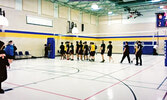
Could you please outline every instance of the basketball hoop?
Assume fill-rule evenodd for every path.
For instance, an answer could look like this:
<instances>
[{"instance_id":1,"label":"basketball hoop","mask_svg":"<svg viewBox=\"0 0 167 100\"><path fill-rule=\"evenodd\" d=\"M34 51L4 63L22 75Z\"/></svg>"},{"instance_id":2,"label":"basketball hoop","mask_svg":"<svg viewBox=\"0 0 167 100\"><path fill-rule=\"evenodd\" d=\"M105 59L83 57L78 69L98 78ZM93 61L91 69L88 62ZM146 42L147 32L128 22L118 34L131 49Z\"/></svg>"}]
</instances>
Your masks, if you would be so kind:
<instances>
[{"instance_id":1,"label":"basketball hoop","mask_svg":"<svg viewBox=\"0 0 167 100\"><path fill-rule=\"evenodd\" d=\"M1 15L0 16L0 25L4 26L8 26L8 22L7 18Z\"/></svg>"},{"instance_id":2,"label":"basketball hoop","mask_svg":"<svg viewBox=\"0 0 167 100\"><path fill-rule=\"evenodd\" d=\"M1 15L0 16L0 31L1 29L3 33L5 30L4 31L4 26L8 26L8 22L7 18Z\"/></svg>"},{"instance_id":3,"label":"basketball hoop","mask_svg":"<svg viewBox=\"0 0 167 100\"><path fill-rule=\"evenodd\" d=\"M3 9L3 12L1 7L0 9L0 31L1 29L3 33L4 31L4 26L8 26L8 21L6 17L5 16L5 11Z\"/></svg>"},{"instance_id":4,"label":"basketball hoop","mask_svg":"<svg viewBox=\"0 0 167 100\"><path fill-rule=\"evenodd\" d=\"M72 34L78 34L79 32L78 28L77 30L77 25L75 24L72 30Z\"/></svg>"},{"instance_id":5,"label":"basketball hoop","mask_svg":"<svg viewBox=\"0 0 167 100\"><path fill-rule=\"evenodd\" d=\"M79 33L79 29L78 31L77 27L74 27L72 30L73 35L74 34L78 34Z\"/></svg>"}]
</instances>

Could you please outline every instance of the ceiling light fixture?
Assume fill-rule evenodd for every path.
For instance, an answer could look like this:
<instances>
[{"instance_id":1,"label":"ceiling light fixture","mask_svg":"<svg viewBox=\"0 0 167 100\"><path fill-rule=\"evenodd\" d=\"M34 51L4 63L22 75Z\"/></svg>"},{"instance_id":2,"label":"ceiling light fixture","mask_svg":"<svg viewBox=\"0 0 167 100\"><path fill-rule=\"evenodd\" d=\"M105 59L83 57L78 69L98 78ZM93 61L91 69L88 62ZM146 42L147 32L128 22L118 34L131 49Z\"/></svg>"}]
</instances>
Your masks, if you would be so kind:
<instances>
[{"instance_id":1,"label":"ceiling light fixture","mask_svg":"<svg viewBox=\"0 0 167 100\"><path fill-rule=\"evenodd\" d=\"M95 10L98 10L99 8L97 4L92 4L91 8Z\"/></svg>"},{"instance_id":2,"label":"ceiling light fixture","mask_svg":"<svg viewBox=\"0 0 167 100\"><path fill-rule=\"evenodd\" d=\"M158 7L161 9L162 9L165 7L163 6Z\"/></svg>"},{"instance_id":3,"label":"ceiling light fixture","mask_svg":"<svg viewBox=\"0 0 167 100\"><path fill-rule=\"evenodd\" d=\"M162 0L153 0L150 2L160 2Z\"/></svg>"},{"instance_id":4,"label":"ceiling light fixture","mask_svg":"<svg viewBox=\"0 0 167 100\"><path fill-rule=\"evenodd\" d=\"M112 12L108 12L108 15L112 15L114 13Z\"/></svg>"}]
</instances>

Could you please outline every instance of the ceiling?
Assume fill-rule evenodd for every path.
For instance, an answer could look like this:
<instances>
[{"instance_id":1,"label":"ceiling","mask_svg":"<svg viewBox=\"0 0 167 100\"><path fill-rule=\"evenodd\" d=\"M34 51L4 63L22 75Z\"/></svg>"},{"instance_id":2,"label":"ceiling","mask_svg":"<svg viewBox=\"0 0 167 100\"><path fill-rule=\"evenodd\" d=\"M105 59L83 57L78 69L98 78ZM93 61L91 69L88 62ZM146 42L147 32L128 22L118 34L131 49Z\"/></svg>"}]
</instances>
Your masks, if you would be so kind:
<instances>
[{"instance_id":1,"label":"ceiling","mask_svg":"<svg viewBox=\"0 0 167 100\"><path fill-rule=\"evenodd\" d=\"M89 0L85 1L81 0L46 0L51 2L54 3L58 3L60 5L72 8L78 10L88 13L98 16L104 16L108 15L108 12L114 12L111 14L119 14L126 13L125 8L127 7L131 8L131 10L145 11L152 10L156 10L154 9L158 10L161 4L162 5L167 5L167 0L162 0L158 2L152 2L152 0L95 0L93 1ZM92 4L96 4L100 7L99 8L98 10L94 10L91 8Z\"/></svg>"}]
</instances>

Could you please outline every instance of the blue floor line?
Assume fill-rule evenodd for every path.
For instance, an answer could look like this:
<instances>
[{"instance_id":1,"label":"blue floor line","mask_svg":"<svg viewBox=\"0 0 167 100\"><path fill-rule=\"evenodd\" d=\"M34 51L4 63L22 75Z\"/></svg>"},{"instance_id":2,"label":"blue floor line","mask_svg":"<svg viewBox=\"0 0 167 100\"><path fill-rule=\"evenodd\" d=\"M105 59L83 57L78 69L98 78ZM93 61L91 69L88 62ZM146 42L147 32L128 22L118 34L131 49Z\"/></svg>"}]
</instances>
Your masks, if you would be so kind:
<instances>
[{"instance_id":1,"label":"blue floor line","mask_svg":"<svg viewBox=\"0 0 167 100\"><path fill-rule=\"evenodd\" d=\"M157 89L159 89L167 79L167 76L158 87Z\"/></svg>"}]
</instances>

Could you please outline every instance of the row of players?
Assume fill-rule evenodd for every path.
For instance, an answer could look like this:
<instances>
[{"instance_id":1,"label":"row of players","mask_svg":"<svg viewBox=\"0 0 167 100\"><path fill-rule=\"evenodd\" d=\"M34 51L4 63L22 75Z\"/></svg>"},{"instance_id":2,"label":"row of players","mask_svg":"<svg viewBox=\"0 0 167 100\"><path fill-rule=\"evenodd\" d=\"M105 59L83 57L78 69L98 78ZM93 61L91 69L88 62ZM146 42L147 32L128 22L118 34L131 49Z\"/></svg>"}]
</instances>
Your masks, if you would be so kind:
<instances>
[{"instance_id":1,"label":"row of players","mask_svg":"<svg viewBox=\"0 0 167 100\"><path fill-rule=\"evenodd\" d=\"M90 42L90 45L88 46L87 42L82 43L82 41L78 42L77 40L76 42L76 46L75 51L77 56L77 60L83 60L83 56L84 58L84 60L88 60L88 56L90 53L89 59L90 57L90 61L94 61L95 57L94 57L96 52L95 52L97 48L97 46L93 43L95 42ZM74 53L74 46L72 42L71 45L68 41L64 43L66 44L64 46L62 41L61 44L60 49L61 59L67 58L67 60L72 59L70 60L74 60L74 55L73 57Z\"/></svg>"},{"instance_id":2,"label":"row of players","mask_svg":"<svg viewBox=\"0 0 167 100\"><path fill-rule=\"evenodd\" d=\"M85 61L86 60L90 59L88 60L92 61L95 61L95 55L97 47L94 43L95 42L90 42L90 45L88 46L87 42L82 43L82 41L78 42L77 40L76 43L76 47L75 49L77 57L77 60L83 60L83 56ZM74 60L74 46L72 42L70 45L70 42L65 42L65 44L64 46L62 41L61 44L60 49L61 59L67 58L67 60L72 59L70 60ZM142 61L141 57L142 53L142 47L144 46L142 46L140 41L137 41L134 48L135 48L136 61L136 65L138 65L138 59L140 59L140 65L142 65ZM122 63L126 56L128 58L128 62L131 63L134 59L131 61L130 62L129 49L128 42L125 42L125 44L123 54L122 60L119 62ZM107 54L109 57L109 62L111 62L112 56L112 47L113 49L112 43L110 40L109 43L107 47ZM106 46L103 40L102 43L100 47L101 52L102 60L101 62L105 62L104 55ZM88 57L89 53L90 55L88 59Z\"/></svg>"}]
</instances>

